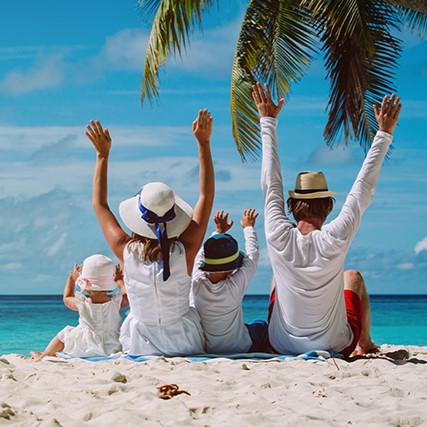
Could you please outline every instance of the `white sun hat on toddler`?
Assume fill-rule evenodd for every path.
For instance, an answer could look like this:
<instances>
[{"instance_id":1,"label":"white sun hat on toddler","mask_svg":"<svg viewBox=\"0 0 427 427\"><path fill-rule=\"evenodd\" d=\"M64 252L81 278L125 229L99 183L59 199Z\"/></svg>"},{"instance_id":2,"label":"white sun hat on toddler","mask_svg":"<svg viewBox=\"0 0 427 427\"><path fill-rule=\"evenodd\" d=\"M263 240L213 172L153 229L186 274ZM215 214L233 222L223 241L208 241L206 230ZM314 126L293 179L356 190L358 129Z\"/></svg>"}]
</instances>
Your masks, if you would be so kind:
<instances>
[{"instance_id":1,"label":"white sun hat on toddler","mask_svg":"<svg viewBox=\"0 0 427 427\"><path fill-rule=\"evenodd\" d=\"M89 257L84 260L80 277L76 280L76 284L83 290L98 291L112 291L117 288L117 284L114 280L114 264L111 259L103 255L96 254Z\"/></svg>"}]
</instances>

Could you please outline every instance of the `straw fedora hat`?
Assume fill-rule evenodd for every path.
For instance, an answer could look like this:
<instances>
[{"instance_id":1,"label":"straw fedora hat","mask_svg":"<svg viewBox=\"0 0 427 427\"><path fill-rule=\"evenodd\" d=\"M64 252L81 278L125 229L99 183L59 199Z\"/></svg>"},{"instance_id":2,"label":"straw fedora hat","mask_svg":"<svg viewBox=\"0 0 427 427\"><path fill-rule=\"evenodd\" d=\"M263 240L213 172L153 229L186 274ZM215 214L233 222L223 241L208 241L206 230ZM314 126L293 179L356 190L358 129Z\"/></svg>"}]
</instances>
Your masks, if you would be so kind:
<instances>
[{"instance_id":1,"label":"straw fedora hat","mask_svg":"<svg viewBox=\"0 0 427 427\"><path fill-rule=\"evenodd\" d=\"M244 254L239 250L237 241L230 235L226 233L222 233L211 236L204 244L204 257L199 269L208 272L229 272L237 269L241 267L243 262Z\"/></svg>"},{"instance_id":2,"label":"straw fedora hat","mask_svg":"<svg viewBox=\"0 0 427 427\"><path fill-rule=\"evenodd\" d=\"M165 221L167 225L166 229L168 238L178 237L186 230L192 220L193 210L186 202L173 192L169 186L160 182L152 182L143 186L140 192L135 196L123 201L119 206L119 210L120 216L126 226L133 232L141 236L153 239L157 239L155 223L148 223L142 217L142 208L158 217L162 217L173 209L174 215L173 219Z\"/></svg>"},{"instance_id":3,"label":"straw fedora hat","mask_svg":"<svg viewBox=\"0 0 427 427\"><path fill-rule=\"evenodd\" d=\"M301 172L296 176L295 190L289 190L288 192L290 197L297 199L312 199L325 198L334 196L336 192L328 190L327 182L323 172Z\"/></svg>"},{"instance_id":4,"label":"straw fedora hat","mask_svg":"<svg viewBox=\"0 0 427 427\"><path fill-rule=\"evenodd\" d=\"M111 291L117 288L117 284L114 280L114 264L111 259L103 255L96 254L89 257L84 260L80 277L76 281L77 285L83 290L100 291Z\"/></svg>"}]
</instances>

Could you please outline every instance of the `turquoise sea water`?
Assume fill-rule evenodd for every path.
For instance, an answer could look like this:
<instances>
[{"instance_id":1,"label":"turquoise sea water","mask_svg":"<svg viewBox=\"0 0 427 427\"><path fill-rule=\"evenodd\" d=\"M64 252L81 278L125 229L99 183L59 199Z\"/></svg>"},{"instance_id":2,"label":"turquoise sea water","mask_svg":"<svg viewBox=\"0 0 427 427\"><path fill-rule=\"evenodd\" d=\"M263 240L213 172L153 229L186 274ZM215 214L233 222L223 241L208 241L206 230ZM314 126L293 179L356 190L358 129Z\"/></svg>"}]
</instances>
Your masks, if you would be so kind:
<instances>
[{"instance_id":1,"label":"turquoise sea water","mask_svg":"<svg viewBox=\"0 0 427 427\"><path fill-rule=\"evenodd\" d=\"M28 355L30 350L42 350L53 337L65 326L77 324L78 314L70 310L63 305L62 296L0 296L0 354L17 353ZM375 295L370 297L372 317L372 338L377 344L420 345L427 346L427 295ZM268 295L247 295L244 300L243 305L246 323L256 319L267 319Z\"/></svg>"}]
</instances>

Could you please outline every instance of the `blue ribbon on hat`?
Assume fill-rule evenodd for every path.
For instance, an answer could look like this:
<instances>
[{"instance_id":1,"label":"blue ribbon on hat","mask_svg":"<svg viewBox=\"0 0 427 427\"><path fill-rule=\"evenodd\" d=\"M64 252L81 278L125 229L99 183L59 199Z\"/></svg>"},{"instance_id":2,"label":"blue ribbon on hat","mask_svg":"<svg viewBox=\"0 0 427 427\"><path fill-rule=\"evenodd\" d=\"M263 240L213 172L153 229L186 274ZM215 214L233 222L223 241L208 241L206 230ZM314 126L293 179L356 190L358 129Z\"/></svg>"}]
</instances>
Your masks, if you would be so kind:
<instances>
[{"instance_id":1,"label":"blue ribbon on hat","mask_svg":"<svg viewBox=\"0 0 427 427\"><path fill-rule=\"evenodd\" d=\"M155 212L151 211L143 206L141 202L140 197L138 197L138 206L141 213L141 218L148 223L155 225L155 230L158 242L159 242L161 250L163 262L163 280L166 281L170 276L169 255L170 243L168 239L166 223L172 221L176 216L174 206L162 216L157 215ZM159 226L163 223L163 227Z\"/></svg>"}]
</instances>

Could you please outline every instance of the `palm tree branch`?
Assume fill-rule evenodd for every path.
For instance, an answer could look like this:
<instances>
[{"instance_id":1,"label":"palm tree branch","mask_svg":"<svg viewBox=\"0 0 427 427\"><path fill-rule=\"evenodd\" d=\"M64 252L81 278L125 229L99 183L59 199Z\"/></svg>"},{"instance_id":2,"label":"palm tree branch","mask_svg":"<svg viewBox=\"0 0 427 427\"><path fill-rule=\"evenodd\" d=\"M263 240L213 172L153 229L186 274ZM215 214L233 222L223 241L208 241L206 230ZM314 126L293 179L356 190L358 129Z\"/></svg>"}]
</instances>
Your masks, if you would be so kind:
<instances>
[{"instance_id":1,"label":"palm tree branch","mask_svg":"<svg viewBox=\"0 0 427 427\"><path fill-rule=\"evenodd\" d=\"M425 37L427 30L427 12L422 12L404 7L398 6L397 10L400 15L402 21L407 24L410 30L418 34L422 37ZM427 11L427 3L425 6Z\"/></svg>"},{"instance_id":2,"label":"palm tree branch","mask_svg":"<svg viewBox=\"0 0 427 427\"><path fill-rule=\"evenodd\" d=\"M143 103L146 96L151 102L158 97L159 92L158 88L159 70L165 62L168 56L177 54L181 56L183 48L185 50L189 41L190 34L194 29L196 23L201 24L202 13L213 4L214 0L140 0L138 6L142 11L147 11L155 14L149 39L147 49L142 80L141 97Z\"/></svg>"},{"instance_id":3,"label":"palm tree branch","mask_svg":"<svg viewBox=\"0 0 427 427\"><path fill-rule=\"evenodd\" d=\"M257 110L252 98L252 84L256 81L261 81L269 84L273 96L282 97L289 93L291 84L301 77L310 63L311 58L308 52L313 49L314 43L313 34L307 19L307 10L299 7L300 1L294 0L279 1L267 0L251 0L245 15L234 58L232 73L231 92L231 107L233 135L242 160L246 160L247 154L254 158L258 156L260 147L258 123L259 119Z\"/></svg>"},{"instance_id":4,"label":"palm tree branch","mask_svg":"<svg viewBox=\"0 0 427 427\"><path fill-rule=\"evenodd\" d=\"M339 2L331 2L314 16L320 28L324 28L321 40L323 44L322 49L325 53L325 65L328 78L331 82L328 120L324 133L324 137L328 145L333 145L343 131L345 144L349 138L360 139L360 144L366 149L370 146L376 126L376 121L372 111L372 103L380 100L385 93L394 91L393 82L397 60L400 54L400 43L391 33L390 28L397 25L398 21L392 7L383 1L360 2L356 0L343 0Z\"/></svg>"}]
</instances>

